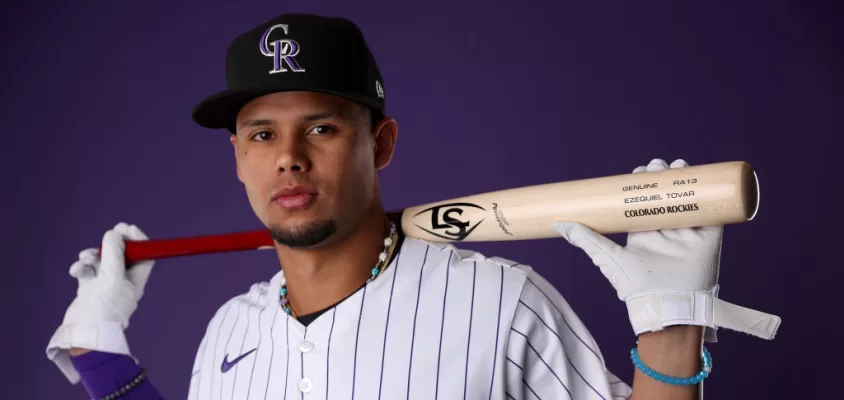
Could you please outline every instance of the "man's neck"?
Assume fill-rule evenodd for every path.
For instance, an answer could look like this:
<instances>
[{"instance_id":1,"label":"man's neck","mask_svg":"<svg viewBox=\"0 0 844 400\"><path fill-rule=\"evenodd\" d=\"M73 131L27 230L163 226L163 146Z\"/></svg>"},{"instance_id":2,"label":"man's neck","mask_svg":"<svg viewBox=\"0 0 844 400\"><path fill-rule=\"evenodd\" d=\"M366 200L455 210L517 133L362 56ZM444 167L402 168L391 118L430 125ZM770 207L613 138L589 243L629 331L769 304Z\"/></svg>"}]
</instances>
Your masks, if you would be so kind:
<instances>
[{"instance_id":1,"label":"man's neck","mask_svg":"<svg viewBox=\"0 0 844 400\"><path fill-rule=\"evenodd\" d=\"M371 270L378 262L378 256L384 249L383 240L388 233L386 216L380 208L375 208L364 217L358 229L328 245L322 246L318 249L300 250L277 246L277 253L287 282L288 298L292 309L298 315L304 315L320 310L338 302L360 288L370 276Z\"/></svg>"}]
</instances>

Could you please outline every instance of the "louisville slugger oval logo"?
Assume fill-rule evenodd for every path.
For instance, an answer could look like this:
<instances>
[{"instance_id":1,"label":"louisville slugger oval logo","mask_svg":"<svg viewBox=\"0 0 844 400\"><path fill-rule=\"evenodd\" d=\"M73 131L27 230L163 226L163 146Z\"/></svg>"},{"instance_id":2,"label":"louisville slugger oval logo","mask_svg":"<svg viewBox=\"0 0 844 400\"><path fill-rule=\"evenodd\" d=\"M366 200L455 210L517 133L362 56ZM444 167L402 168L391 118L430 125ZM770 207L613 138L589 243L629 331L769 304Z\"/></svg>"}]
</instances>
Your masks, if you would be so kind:
<instances>
[{"instance_id":1,"label":"louisville slugger oval logo","mask_svg":"<svg viewBox=\"0 0 844 400\"><path fill-rule=\"evenodd\" d=\"M464 212L469 209L477 209L483 211L487 211L482 207L472 203L448 203L436 205L416 213L413 217L416 226L432 235L448 240L455 241L462 241L471 234L486 217L482 218L474 222L464 216ZM426 213L430 213L430 224L421 224L417 217Z\"/></svg>"}]
</instances>

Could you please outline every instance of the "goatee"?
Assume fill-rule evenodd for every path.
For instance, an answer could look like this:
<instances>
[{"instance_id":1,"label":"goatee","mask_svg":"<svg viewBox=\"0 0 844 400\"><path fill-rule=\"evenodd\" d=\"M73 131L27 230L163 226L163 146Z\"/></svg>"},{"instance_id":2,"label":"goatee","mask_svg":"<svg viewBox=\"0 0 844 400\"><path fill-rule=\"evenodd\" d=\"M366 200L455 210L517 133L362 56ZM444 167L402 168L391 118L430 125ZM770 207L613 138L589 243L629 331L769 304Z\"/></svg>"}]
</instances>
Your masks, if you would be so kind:
<instances>
[{"instance_id":1,"label":"goatee","mask_svg":"<svg viewBox=\"0 0 844 400\"><path fill-rule=\"evenodd\" d=\"M323 242L336 232L336 223L332 220L317 221L291 228L284 228L277 226L269 226L268 229L273 239L280 244L291 248L302 249L311 247Z\"/></svg>"}]
</instances>

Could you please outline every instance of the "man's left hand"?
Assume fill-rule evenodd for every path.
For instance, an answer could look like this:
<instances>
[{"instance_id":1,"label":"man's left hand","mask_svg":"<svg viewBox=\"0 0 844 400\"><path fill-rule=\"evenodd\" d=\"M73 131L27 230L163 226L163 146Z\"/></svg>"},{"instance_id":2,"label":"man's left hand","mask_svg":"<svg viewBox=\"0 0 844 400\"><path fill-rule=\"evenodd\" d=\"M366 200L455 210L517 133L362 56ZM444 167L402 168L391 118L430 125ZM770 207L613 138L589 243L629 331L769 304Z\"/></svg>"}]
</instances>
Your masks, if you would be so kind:
<instances>
[{"instance_id":1,"label":"man's left hand","mask_svg":"<svg viewBox=\"0 0 844 400\"><path fill-rule=\"evenodd\" d=\"M571 222L557 222L553 226L569 243L584 250L617 291L618 297L626 303L630 320L636 334L660 330L671 325L695 325L707 327L705 339L711 342L717 341L715 331L721 327L743 332L767 339L773 339L780 323L779 317L731 304L718 298L720 261L723 226L714 226L628 233L627 246L623 247L582 224ZM654 159L648 165L635 168L633 174L689 166L682 158L669 164L660 159Z\"/></svg>"}]
</instances>

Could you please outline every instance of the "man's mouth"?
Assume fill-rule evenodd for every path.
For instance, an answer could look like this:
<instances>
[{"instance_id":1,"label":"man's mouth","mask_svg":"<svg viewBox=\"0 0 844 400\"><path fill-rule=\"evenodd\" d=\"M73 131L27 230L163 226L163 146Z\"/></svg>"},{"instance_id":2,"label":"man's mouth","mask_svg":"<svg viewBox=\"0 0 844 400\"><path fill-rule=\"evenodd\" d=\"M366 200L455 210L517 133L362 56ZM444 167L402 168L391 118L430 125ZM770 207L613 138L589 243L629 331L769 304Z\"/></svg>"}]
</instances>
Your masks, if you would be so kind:
<instances>
[{"instance_id":1,"label":"man's mouth","mask_svg":"<svg viewBox=\"0 0 844 400\"><path fill-rule=\"evenodd\" d=\"M316 195L316 191L311 187L303 185L297 185L284 188L273 194L272 198L273 202L284 208L292 209L305 207L311 203L312 203Z\"/></svg>"}]
</instances>

